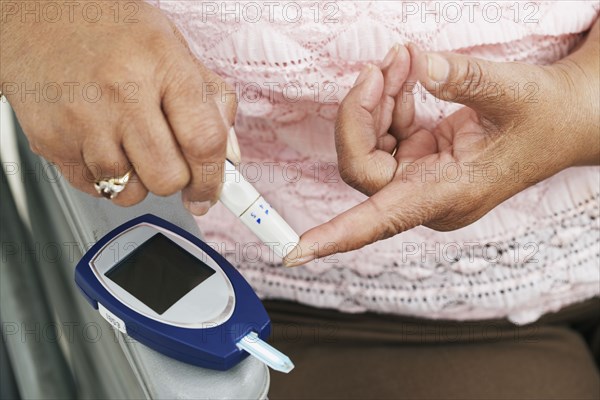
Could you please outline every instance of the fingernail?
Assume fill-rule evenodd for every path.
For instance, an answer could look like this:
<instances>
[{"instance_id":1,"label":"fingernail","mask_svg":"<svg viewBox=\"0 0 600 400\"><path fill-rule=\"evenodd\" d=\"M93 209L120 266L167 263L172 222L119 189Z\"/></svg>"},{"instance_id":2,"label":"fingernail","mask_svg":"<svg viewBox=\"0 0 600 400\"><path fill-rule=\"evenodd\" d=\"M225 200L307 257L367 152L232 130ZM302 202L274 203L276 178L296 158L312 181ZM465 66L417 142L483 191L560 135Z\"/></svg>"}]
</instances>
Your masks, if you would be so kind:
<instances>
[{"instance_id":1,"label":"fingernail","mask_svg":"<svg viewBox=\"0 0 600 400\"><path fill-rule=\"evenodd\" d=\"M437 82L442 83L446 81L448 77L450 68L449 64L446 59L437 54L431 53L426 55L427 58L428 74L431 79Z\"/></svg>"},{"instance_id":2,"label":"fingernail","mask_svg":"<svg viewBox=\"0 0 600 400\"><path fill-rule=\"evenodd\" d=\"M229 131L228 135L227 148L227 158L235 164L240 163L241 161L241 153L236 133L234 127L232 126Z\"/></svg>"},{"instance_id":3,"label":"fingernail","mask_svg":"<svg viewBox=\"0 0 600 400\"><path fill-rule=\"evenodd\" d=\"M287 267L293 267L301 265L306 263L314 259L315 256L312 252L302 257L302 251L299 245L295 246L286 256L283 260L283 264Z\"/></svg>"},{"instance_id":4,"label":"fingernail","mask_svg":"<svg viewBox=\"0 0 600 400\"><path fill-rule=\"evenodd\" d=\"M185 200L184 205L188 211L194 215L198 216L202 216L206 214L209 210L211 205L211 201L204 201L200 202L194 201L186 201Z\"/></svg>"},{"instance_id":5,"label":"fingernail","mask_svg":"<svg viewBox=\"0 0 600 400\"><path fill-rule=\"evenodd\" d=\"M306 263L314 259L314 256L308 256L304 257L290 260L286 259L284 261L284 265L287 267L295 267Z\"/></svg>"},{"instance_id":6,"label":"fingernail","mask_svg":"<svg viewBox=\"0 0 600 400\"><path fill-rule=\"evenodd\" d=\"M395 44L388 52L384 59L383 60L381 65L381 69L385 69L391 65L398 54L400 46L400 44Z\"/></svg>"},{"instance_id":7,"label":"fingernail","mask_svg":"<svg viewBox=\"0 0 600 400\"><path fill-rule=\"evenodd\" d=\"M354 86L356 86L363 82L369 75L373 67L373 65L369 63L370 64L365 65L361 71L354 84Z\"/></svg>"}]
</instances>

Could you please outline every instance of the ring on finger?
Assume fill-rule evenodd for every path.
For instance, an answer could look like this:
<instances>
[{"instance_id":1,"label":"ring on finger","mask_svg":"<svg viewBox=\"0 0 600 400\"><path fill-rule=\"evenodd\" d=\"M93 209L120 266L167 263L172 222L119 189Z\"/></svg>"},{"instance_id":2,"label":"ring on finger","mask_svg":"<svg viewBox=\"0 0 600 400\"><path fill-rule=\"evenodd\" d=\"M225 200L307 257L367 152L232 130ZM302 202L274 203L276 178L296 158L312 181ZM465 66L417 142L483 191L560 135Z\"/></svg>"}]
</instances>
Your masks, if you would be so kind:
<instances>
[{"instance_id":1,"label":"ring on finger","mask_svg":"<svg viewBox=\"0 0 600 400\"><path fill-rule=\"evenodd\" d=\"M133 168L126 172L123 176L119 177L112 178L99 180L94 183L94 187L97 192L105 198L111 200L117 197L118 194L124 190L133 172Z\"/></svg>"}]
</instances>

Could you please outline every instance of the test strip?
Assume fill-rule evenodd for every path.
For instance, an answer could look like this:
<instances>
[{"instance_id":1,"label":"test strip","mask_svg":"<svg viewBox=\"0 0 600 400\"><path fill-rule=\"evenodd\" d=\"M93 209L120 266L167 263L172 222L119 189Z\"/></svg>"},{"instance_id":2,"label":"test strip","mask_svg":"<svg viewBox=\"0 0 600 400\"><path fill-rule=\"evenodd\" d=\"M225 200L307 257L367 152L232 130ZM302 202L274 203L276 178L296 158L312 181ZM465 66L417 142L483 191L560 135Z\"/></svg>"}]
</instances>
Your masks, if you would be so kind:
<instances>
[{"instance_id":1,"label":"test strip","mask_svg":"<svg viewBox=\"0 0 600 400\"><path fill-rule=\"evenodd\" d=\"M237 343L237 347L244 350L273 369L285 373L289 373L294 367L294 365L290 359L290 358L273 347L266 342L259 338L256 332L251 332L245 336Z\"/></svg>"}]
</instances>

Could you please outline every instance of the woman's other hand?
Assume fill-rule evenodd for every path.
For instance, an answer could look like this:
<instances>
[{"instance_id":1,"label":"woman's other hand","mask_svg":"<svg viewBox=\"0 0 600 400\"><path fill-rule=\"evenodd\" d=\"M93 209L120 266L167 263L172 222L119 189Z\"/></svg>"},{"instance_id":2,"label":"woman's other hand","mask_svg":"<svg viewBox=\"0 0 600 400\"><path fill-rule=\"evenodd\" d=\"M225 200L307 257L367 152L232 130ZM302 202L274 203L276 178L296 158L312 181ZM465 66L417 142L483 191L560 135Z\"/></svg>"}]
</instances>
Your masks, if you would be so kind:
<instances>
[{"instance_id":1,"label":"woman's other hand","mask_svg":"<svg viewBox=\"0 0 600 400\"><path fill-rule=\"evenodd\" d=\"M3 9L1 32L0 83L29 140L32 150L57 165L75 187L92 195L97 195L93 183L98 180L121 176L133 166L135 171L126 188L113 202L121 205L133 205L143 200L149 191L165 197L182 190L184 202L191 212L200 216L217 200L222 180L221 170L226 156L227 141L236 110L235 95L221 95L224 85L221 79L202 65L191 53L179 31L159 10L141 1L123 3L111 2L94 2L93 10L82 11L83 4L76 5L71 15L63 9L61 17L54 21L25 14L19 9L15 14ZM12 7L30 7L24 2L14 2ZM233 148L237 144L233 133Z\"/></svg>"},{"instance_id":2,"label":"woman's other hand","mask_svg":"<svg viewBox=\"0 0 600 400\"><path fill-rule=\"evenodd\" d=\"M422 53L413 46L393 48L380 67L368 66L362 71L354 87L341 104L336 127L336 142L340 174L346 183L369 196L366 201L303 234L299 244L284 261L287 266L294 266L335 253L354 250L420 225L443 231L458 229L474 222L500 203L526 188L570 166L598 164L600 153L600 137L598 118L600 112L599 53L599 31L597 23L583 46L564 60L547 67L515 63L496 63L450 53ZM466 106L443 120L435 127L420 126L415 119L413 85L408 80L416 79L438 99L460 103Z\"/></svg>"}]
</instances>

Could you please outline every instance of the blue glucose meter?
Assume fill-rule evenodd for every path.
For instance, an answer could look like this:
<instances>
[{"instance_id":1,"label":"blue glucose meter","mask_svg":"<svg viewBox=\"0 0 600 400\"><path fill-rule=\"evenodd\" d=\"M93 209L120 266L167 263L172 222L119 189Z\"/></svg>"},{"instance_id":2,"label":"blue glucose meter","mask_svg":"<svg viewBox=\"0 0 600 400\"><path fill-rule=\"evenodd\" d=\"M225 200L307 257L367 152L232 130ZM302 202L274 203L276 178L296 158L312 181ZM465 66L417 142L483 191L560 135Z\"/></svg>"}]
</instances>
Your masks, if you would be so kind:
<instances>
[{"instance_id":1,"label":"blue glucose meter","mask_svg":"<svg viewBox=\"0 0 600 400\"><path fill-rule=\"evenodd\" d=\"M270 320L260 300L250 286L233 266L212 248L193 235L174 225L153 215L144 215L128 222L113 230L94 245L79 262L75 271L75 281L87 299L113 327L155 350L178 360L210 369L227 370L251 354L276 370L288 372L294 367L289 358L266 343L271 327Z\"/></svg>"}]
</instances>

